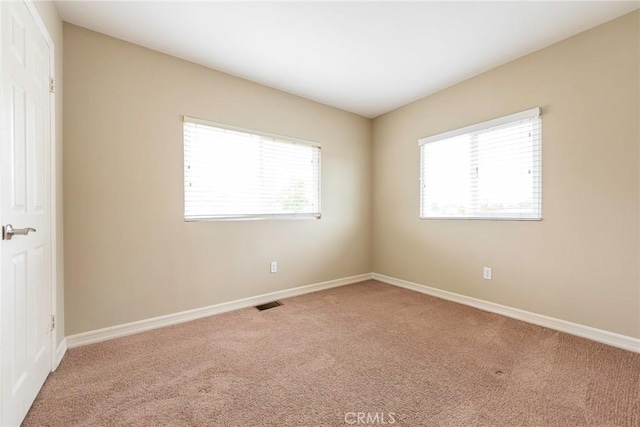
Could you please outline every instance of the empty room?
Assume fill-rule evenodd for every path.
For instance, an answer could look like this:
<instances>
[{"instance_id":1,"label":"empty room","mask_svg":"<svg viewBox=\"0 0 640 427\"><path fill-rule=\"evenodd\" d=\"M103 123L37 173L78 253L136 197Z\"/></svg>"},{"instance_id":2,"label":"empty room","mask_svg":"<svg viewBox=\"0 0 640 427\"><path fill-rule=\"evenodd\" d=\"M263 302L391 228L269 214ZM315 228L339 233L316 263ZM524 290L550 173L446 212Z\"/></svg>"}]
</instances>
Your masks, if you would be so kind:
<instances>
[{"instance_id":1,"label":"empty room","mask_svg":"<svg viewBox=\"0 0 640 427\"><path fill-rule=\"evenodd\" d=\"M0 220L0 426L9 426L533 426L640 426L640 1L112 1L0 0Z\"/></svg>"}]
</instances>

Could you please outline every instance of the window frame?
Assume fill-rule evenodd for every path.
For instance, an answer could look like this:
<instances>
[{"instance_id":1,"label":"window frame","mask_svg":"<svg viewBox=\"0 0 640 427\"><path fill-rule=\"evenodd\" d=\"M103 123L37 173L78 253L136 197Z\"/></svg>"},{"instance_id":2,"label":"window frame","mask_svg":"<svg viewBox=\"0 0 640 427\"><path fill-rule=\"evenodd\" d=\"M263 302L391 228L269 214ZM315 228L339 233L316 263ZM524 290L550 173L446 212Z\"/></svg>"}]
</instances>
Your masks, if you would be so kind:
<instances>
[{"instance_id":1,"label":"window frame","mask_svg":"<svg viewBox=\"0 0 640 427\"><path fill-rule=\"evenodd\" d=\"M419 214L421 220L484 220L507 221L542 221L542 124L540 107L536 107L528 110L453 130L427 137L420 138L418 142L420 151L419 180ZM475 211L469 216L426 216L424 210L423 189L425 185L424 181L423 160L423 146L435 142L464 135L472 135L472 143L471 150L477 150L477 141L474 148L473 139L477 140L477 135L497 127L521 121L526 119L538 119L533 123L536 127L533 138L534 143L532 155L538 157L538 167L533 169L534 189L536 185L539 190L537 202L527 216L515 216L511 214L502 212L496 213L482 213ZM474 178L477 185L477 175L469 180L472 187ZM477 197L477 194L472 193L471 198ZM478 204L471 202L473 206Z\"/></svg>"},{"instance_id":2,"label":"window frame","mask_svg":"<svg viewBox=\"0 0 640 427\"><path fill-rule=\"evenodd\" d=\"M322 215L322 145L318 142L250 129L193 117L184 114L182 132L183 130L183 183L182 187L183 193L183 221L188 222L231 221L264 220L298 220L321 219ZM187 217L186 207L186 196L185 187L186 181L185 154L186 144L184 135L185 131L184 125L188 123L197 124L237 132L268 138L272 138L281 142L308 146L318 149L318 176L317 195L318 213L289 213L267 214L242 214L214 215L194 217Z\"/></svg>"}]
</instances>

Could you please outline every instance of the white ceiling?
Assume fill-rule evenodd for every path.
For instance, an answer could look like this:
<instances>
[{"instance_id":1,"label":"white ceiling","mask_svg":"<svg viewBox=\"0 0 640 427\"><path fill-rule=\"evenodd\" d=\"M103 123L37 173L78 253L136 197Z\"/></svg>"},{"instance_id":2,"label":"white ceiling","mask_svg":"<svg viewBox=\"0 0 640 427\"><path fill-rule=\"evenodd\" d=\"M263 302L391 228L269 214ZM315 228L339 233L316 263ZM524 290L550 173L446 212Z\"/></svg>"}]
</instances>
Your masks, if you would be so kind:
<instances>
[{"instance_id":1,"label":"white ceiling","mask_svg":"<svg viewBox=\"0 0 640 427\"><path fill-rule=\"evenodd\" d=\"M639 1L492 2L286 2L80 1L57 1L58 8L65 21L297 95L372 118L439 90L638 8Z\"/></svg>"}]
</instances>

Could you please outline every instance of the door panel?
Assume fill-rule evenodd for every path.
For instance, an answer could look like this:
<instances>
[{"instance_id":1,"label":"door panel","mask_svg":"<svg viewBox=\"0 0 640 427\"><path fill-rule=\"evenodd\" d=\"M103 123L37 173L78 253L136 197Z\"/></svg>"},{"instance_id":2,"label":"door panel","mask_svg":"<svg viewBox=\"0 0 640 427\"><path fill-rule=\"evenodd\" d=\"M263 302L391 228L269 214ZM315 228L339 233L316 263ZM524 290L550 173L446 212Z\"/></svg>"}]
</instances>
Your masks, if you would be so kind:
<instances>
[{"instance_id":1,"label":"door panel","mask_svg":"<svg viewBox=\"0 0 640 427\"><path fill-rule=\"evenodd\" d=\"M13 292L14 304L13 326L15 330L14 356L11 365L11 377L13 381L12 389L15 390L22 382L26 374L27 348L26 338L27 332L27 279L26 262L27 254L23 252L17 254L12 257L13 271L13 282L8 285Z\"/></svg>"},{"instance_id":2,"label":"door panel","mask_svg":"<svg viewBox=\"0 0 640 427\"><path fill-rule=\"evenodd\" d=\"M50 138L51 133L49 79L49 48L27 6L22 2L0 2L1 41L0 128L1 135L0 154L0 218L2 225L12 224L15 229L31 227L37 230L26 235L16 235L10 240L2 240L0 244L0 373L1 425L19 425L26 414L51 369L51 273Z\"/></svg>"},{"instance_id":3,"label":"door panel","mask_svg":"<svg viewBox=\"0 0 640 427\"><path fill-rule=\"evenodd\" d=\"M47 192L45 186L45 160L44 156L45 150L45 145L43 129L44 121L44 111L39 106L34 106L32 122L27 128L33 130L28 140L30 144L33 144L31 151L33 154L32 160L33 164L28 170L32 172L33 175L30 181L32 184L32 189L28 194L32 196L29 203L31 211L35 213L42 213L44 209L44 197Z\"/></svg>"},{"instance_id":4,"label":"door panel","mask_svg":"<svg viewBox=\"0 0 640 427\"><path fill-rule=\"evenodd\" d=\"M10 43L10 49L16 60L17 64L24 66L25 60L25 32L26 34L25 26L21 22L21 20L18 14L12 12L10 16L10 26L11 30Z\"/></svg>"},{"instance_id":5,"label":"door panel","mask_svg":"<svg viewBox=\"0 0 640 427\"><path fill-rule=\"evenodd\" d=\"M10 139L12 142L12 153L13 173L11 177L13 182L12 190L13 194L13 211L17 213L26 213L26 207L26 120L25 91L21 88L17 82L12 82L13 101L10 106L11 122L12 125Z\"/></svg>"}]
</instances>

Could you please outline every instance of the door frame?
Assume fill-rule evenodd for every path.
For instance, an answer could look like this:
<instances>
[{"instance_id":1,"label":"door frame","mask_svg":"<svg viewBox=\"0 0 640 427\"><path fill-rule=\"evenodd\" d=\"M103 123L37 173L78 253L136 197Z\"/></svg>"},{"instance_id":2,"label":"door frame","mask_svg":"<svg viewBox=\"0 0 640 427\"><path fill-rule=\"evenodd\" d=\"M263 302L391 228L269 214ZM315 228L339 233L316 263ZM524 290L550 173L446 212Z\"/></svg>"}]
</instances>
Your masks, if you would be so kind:
<instances>
[{"instance_id":1,"label":"door frame","mask_svg":"<svg viewBox=\"0 0 640 427\"><path fill-rule=\"evenodd\" d=\"M50 201L51 239L51 299L50 316L55 316L56 324L51 333L51 353L50 357L51 365L51 371L55 370L58 364L57 355L58 346L57 339L58 320L57 303L57 260L58 256L57 251L57 206L56 202L57 196L56 178L58 174L56 156L56 145L57 140L56 135L56 95L55 90L50 95L49 99L50 109L50 134L49 138L50 152L49 160L50 164ZM52 38L37 9L34 0L23 0L34 20L49 49L49 77L55 81L55 45ZM0 274L0 286L2 285ZM3 220L0 216L0 222Z\"/></svg>"}]
</instances>

